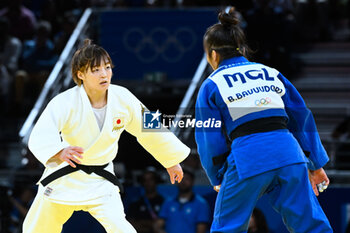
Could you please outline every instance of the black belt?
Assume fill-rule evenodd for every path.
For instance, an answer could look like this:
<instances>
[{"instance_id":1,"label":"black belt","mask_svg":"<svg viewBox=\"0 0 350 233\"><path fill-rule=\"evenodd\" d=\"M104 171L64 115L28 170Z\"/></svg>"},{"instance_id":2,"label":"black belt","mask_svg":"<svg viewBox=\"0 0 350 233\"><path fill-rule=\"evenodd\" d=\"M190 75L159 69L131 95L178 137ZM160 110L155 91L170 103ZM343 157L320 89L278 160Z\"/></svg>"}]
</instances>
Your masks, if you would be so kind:
<instances>
[{"instance_id":1,"label":"black belt","mask_svg":"<svg viewBox=\"0 0 350 233\"><path fill-rule=\"evenodd\" d=\"M257 133L268 132L281 129L287 129L287 119L284 117L270 117L266 118L262 118L250 121L243 124L239 126L234 130L230 133L230 139L233 140L239 137ZM230 152L226 152L226 153L213 157L212 160L214 165L218 165L223 163L227 160L226 159Z\"/></svg>"},{"instance_id":2,"label":"black belt","mask_svg":"<svg viewBox=\"0 0 350 233\"><path fill-rule=\"evenodd\" d=\"M287 119L284 117L270 117L266 118L262 118L250 121L243 124L239 126L234 130L230 133L230 139L233 140L239 137L257 133L268 132L281 129L287 129Z\"/></svg>"},{"instance_id":3,"label":"black belt","mask_svg":"<svg viewBox=\"0 0 350 233\"><path fill-rule=\"evenodd\" d=\"M57 179L68 174L81 170L88 174L94 173L102 177L119 187L121 193L125 192L124 191L123 187L118 178L113 174L103 169L108 166L108 164L102 165L85 165L75 164L77 168L74 168L69 165L58 170L54 172L42 180L41 183L44 186L48 185L48 184Z\"/></svg>"}]
</instances>

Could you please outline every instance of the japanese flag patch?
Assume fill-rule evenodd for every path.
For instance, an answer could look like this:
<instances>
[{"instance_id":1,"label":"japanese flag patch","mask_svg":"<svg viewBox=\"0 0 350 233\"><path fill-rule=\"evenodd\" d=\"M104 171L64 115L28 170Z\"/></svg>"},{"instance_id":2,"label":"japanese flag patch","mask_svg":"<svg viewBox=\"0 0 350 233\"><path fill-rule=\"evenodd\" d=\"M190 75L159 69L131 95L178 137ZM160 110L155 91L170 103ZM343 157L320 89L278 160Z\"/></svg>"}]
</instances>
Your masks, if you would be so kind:
<instances>
[{"instance_id":1,"label":"japanese flag patch","mask_svg":"<svg viewBox=\"0 0 350 233\"><path fill-rule=\"evenodd\" d=\"M117 131L123 128L124 126L124 118L122 117L114 117L113 120L113 128L112 132Z\"/></svg>"}]
</instances>

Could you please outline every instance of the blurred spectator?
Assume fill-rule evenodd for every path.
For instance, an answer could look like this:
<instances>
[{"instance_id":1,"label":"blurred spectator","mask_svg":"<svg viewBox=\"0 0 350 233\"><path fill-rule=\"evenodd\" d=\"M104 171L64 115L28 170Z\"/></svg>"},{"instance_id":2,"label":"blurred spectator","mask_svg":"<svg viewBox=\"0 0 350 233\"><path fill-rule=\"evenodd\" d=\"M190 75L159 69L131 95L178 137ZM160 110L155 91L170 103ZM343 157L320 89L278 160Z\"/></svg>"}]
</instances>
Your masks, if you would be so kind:
<instances>
[{"instance_id":1,"label":"blurred spectator","mask_svg":"<svg viewBox=\"0 0 350 233\"><path fill-rule=\"evenodd\" d=\"M294 43L295 19L293 12L295 11L291 0L272 1L264 0L256 0L254 3L254 7L247 11L244 16L247 22L247 28L246 32L249 45L255 52L253 61L254 60L261 63L265 63L276 68L286 75L289 75L294 72L296 68L293 60L292 59L292 54Z\"/></svg>"},{"instance_id":2,"label":"blurred spectator","mask_svg":"<svg viewBox=\"0 0 350 233\"><path fill-rule=\"evenodd\" d=\"M51 32L51 24L47 21L39 21L35 36L33 40L28 40L24 42L22 60L23 58L23 68L30 74L34 73L43 72L47 73L50 72L57 60L57 56L54 53L54 45L50 38Z\"/></svg>"},{"instance_id":3,"label":"blurred spectator","mask_svg":"<svg viewBox=\"0 0 350 233\"><path fill-rule=\"evenodd\" d=\"M7 0L7 3L8 7L3 8L5 9L0 10L0 16L6 17L9 20L10 24L10 34L18 38L22 41L32 38L34 34L36 25L37 24L35 16L33 12L29 9L22 5L22 0Z\"/></svg>"},{"instance_id":4,"label":"blurred spectator","mask_svg":"<svg viewBox=\"0 0 350 233\"><path fill-rule=\"evenodd\" d=\"M297 29L298 38L301 42L308 41L328 41L332 39L332 31L329 16L330 16L329 5L328 0L296 0L296 13L297 25L298 31Z\"/></svg>"},{"instance_id":5,"label":"blurred spectator","mask_svg":"<svg viewBox=\"0 0 350 233\"><path fill-rule=\"evenodd\" d=\"M79 0L55 0L56 8L57 12L66 12L78 9L83 1Z\"/></svg>"},{"instance_id":6,"label":"blurred spectator","mask_svg":"<svg viewBox=\"0 0 350 233\"><path fill-rule=\"evenodd\" d=\"M153 226L155 225L155 221L158 219L158 215L162 204L163 204L164 199L157 191L157 186L159 178L154 169L148 169L143 173L141 182L144 189L144 193L142 197L138 200L130 204L128 216L127 216L130 222L139 233L154 233Z\"/></svg>"},{"instance_id":7,"label":"blurred spectator","mask_svg":"<svg viewBox=\"0 0 350 233\"><path fill-rule=\"evenodd\" d=\"M10 186L8 183L5 183L1 182L0 185L0 230L1 233L8 233L9 231L11 221L10 216L11 209L12 207L8 197Z\"/></svg>"},{"instance_id":8,"label":"blurred spectator","mask_svg":"<svg viewBox=\"0 0 350 233\"><path fill-rule=\"evenodd\" d=\"M63 16L61 26L61 30L57 33L55 34L54 38L55 52L56 54L60 54L63 50L65 48L66 44L68 41L75 28L77 21L76 17L72 14L69 12Z\"/></svg>"},{"instance_id":9,"label":"blurred spectator","mask_svg":"<svg viewBox=\"0 0 350 233\"><path fill-rule=\"evenodd\" d=\"M54 52L54 45L50 38L51 30L51 26L49 22L45 21L40 21L37 28L35 37L33 40L29 40L25 41L23 46L22 61L22 67L24 70L17 72L16 79L16 101L19 105L23 103L25 95L26 101L32 102L37 96L44 84L47 78L58 58L58 57ZM31 91L27 94L26 90ZM29 103L24 103L26 105Z\"/></svg>"},{"instance_id":10,"label":"blurred spectator","mask_svg":"<svg viewBox=\"0 0 350 233\"><path fill-rule=\"evenodd\" d=\"M267 233L269 232L267 223L264 215L262 211L257 208L254 208L252 215L250 219L248 229L248 233Z\"/></svg>"},{"instance_id":11,"label":"blurred spectator","mask_svg":"<svg viewBox=\"0 0 350 233\"><path fill-rule=\"evenodd\" d=\"M22 187L15 189L13 195L10 192L9 199L13 207L10 213L11 219L11 227L10 225L11 232L21 232L22 224L25 217L34 199L35 194L34 190L30 187Z\"/></svg>"},{"instance_id":12,"label":"blurred spectator","mask_svg":"<svg viewBox=\"0 0 350 233\"><path fill-rule=\"evenodd\" d=\"M205 199L198 195L193 193L194 178L194 173L188 169L184 168L184 176L182 182L178 183L178 188L179 192L177 197L168 200L162 205L161 210L159 215L160 219L157 221L156 228L156 233L161 233L165 232L170 233L205 233L209 228L210 210L208 204Z\"/></svg>"},{"instance_id":13,"label":"blurred spectator","mask_svg":"<svg viewBox=\"0 0 350 233\"><path fill-rule=\"evenodd\" d=\"M61 22L61 12L57 12L55 1L51 0L45 0L41 5L40 11L38 17L38 19L46 21L50 23L52 28L52 35L55 35L60 29L62 23Z\"/></svg>"},{"instance_id":14,"label":"blurred spectator","mask_svg":"<svg viewBox=\"0 0 350 233\"><path fill-rule=\"evenodd\" d=\"M346 170L350 169L350 121L350 117L348 116L339 124L336 127L332 133L332 138L337 140L337 146L335 154L336 159L335 160L337 169L341 169Z\"/></svg>"},{"instance_id":15,"label":"blurred spectator","mask_svg":"<svg viewBox=\"0 0 350 233\"><path fill-rule=\"evenodd\" d=\"M5 66L8 71L11 75L17 70L18 66L18 60L21 53L21 47L22 45L18 38L14 37L9 34L9 25L10 27L8 20L5 18L0 17L0 64Z\"/></svg>"},{"instance_id":16,"label":"blurred spectator","mask_svg":"<svg viewBox=\"0 0 350 233\"><path fill-rule=\"evenodd\" d=\"M10 94L11 87L13 82L14 74L18 67L18 60L21 53L21 49L22 45L19 39L16 38L9 35L9 23L7 19L3 17L0 17L0 91L1 101L3 108L4 112L8 112L10 105L11 105L10 100L11 99Z\"/></svg>"}]
</instances>

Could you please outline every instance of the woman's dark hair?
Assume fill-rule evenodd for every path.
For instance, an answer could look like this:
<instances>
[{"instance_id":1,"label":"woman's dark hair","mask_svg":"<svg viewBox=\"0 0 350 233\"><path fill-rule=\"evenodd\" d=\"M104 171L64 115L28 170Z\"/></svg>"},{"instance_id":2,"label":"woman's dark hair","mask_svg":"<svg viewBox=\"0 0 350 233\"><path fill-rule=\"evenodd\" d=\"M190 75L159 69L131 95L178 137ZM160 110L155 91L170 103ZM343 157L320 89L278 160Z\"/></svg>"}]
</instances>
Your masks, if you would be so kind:
<instances>
[{"instance_id":1,"label":"woman's dark hair","mask_svg":"<svg viewBox=\"0 0 350 233\"><path fill-rule=\"evenodd\" d=\"M239 18L240 14L236 11L234 7L231 7L228 13L221 11L218 15L219 23L215 24L208 28L205 34L203 39L204 47L206 51L210 56L212 50L215 50L220 56L220 62L225 59L233 57L240 56L249 57L250 50L246 42L245 34L239 25L240 21Z\"/></svg>"},{"instance_id":2,"label":"woman's dark hair","mask_svg":"<svg viewBox=\"0 0 350 233\"><path fill-rule=\"evenodd\" d=\"M78 77L78 71L84 72L85 70L86 72L89 67L91 71L94 66L100 66L101 61L103 58L106 64L110 63L113 68L113 66L112 61L108 53L101 47L95 44L92 44L92 40L88 39L84 39L84 45L74 53L71 63L71 69L72 77L75 83L79 86L82 84L82 80Z\"/></svg>"}]
</instances>

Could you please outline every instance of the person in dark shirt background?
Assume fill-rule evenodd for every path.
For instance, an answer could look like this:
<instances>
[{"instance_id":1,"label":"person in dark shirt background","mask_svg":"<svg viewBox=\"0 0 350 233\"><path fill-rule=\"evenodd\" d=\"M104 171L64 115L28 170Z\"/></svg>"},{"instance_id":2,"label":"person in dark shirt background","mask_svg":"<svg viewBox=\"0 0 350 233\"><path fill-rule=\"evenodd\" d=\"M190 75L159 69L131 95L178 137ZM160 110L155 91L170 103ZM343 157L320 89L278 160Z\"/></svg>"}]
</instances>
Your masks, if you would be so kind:
<instances>
[{"instance_id":1,"label":"person in dark shirt background","mask_svg":"<svg viewBox=\"0 0 350 233\"><path fill-rule=\"evenodd\" d=\"M178 195L169 199L165 201L161 208L157 222L155 228L157 233L206 233L209 227L210 223L210 209L208 204L204 198L198 194L193 191L195 176L194 172L188 168L183 168L184 176L182 182L178 184Z\"/></svg>"},{"instance_id":2,"label":"person in dark shirt background","mask_svg":"<svg viewBox=\"0 0 350 233\"><path fill-rule=\"evenodd\" d=\"M139 233L154 233L153 227L155 222L158 218L158 214L163 203L164 199L157 191L157 186L159 179L157 174L154 168L148 168L143 173L141 182L144 189L144 194L136 201L130 204L129 211L127 216L132 224Z\"/></svg>"}]
</instances>

